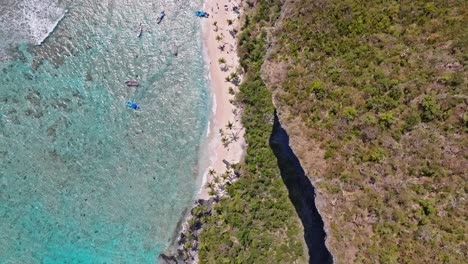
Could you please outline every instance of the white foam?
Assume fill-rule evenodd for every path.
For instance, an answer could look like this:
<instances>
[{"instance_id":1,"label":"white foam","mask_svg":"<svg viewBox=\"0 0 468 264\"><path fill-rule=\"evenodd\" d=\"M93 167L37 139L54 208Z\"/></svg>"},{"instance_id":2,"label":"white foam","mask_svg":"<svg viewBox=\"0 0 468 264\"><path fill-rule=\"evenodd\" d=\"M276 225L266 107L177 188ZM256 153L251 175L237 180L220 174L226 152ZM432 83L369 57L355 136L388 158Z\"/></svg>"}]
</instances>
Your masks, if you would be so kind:
<instances>
[{"instance_id":1,"label":"white foam","mask_svg":"<svg viewBox=\"0 0 468 264\"><path fill-rule=\"evenodd\" d=\"M47 32L43 37L43 38L38 41L37 44L37 45L41 45L50 35L56 27L61 20L65 17L65 15L68 11L69 10L65 10L62 16L53 24L48 27Z\"/></svg>"},{"instance_id":2,"label":"white foam","mask_svg":"<svg viewBox=\"0 0 468 264\"><path fill-rule=\"evenodd\" d=\"M209 137L208 140L206 147L208 147L205 149L208 159L208 164L203 164L205 165L201 167L204 169L203 172L202 182L199 189L198 190L197 196L200 196L204 189L206 184L207 184L208 178L209 170L213 168L213 165L217 163L218 157L217 153L215 150L218 143L219 145L219 138L213 137ZM211 128L209 125L209 129Z\"/></svg>"},{"instance_id":3,"label":"white foam","mask_svg":"<svg viewBox=\"0 0 468 264\"><path fill-rule=\"evenodd\" d=\"M64 16L66 12L65 8L59 5L59 0L22 0L8 1L0 5L0 49L4 50L23 42L27 42L32 44L39 45L47 38Z\"/></svg>"}]
</instances>

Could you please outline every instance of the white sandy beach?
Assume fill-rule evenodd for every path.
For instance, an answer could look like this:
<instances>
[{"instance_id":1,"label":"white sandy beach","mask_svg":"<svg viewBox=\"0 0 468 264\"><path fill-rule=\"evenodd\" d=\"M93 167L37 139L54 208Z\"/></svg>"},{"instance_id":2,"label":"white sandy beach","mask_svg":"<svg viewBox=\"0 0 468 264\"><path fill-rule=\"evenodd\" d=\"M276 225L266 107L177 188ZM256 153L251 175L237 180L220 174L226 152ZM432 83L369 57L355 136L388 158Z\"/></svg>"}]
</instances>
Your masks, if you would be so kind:
<instances>
[{"instance_id":1,"label":"white sandy beach","mask_svg":"<svg viewBox=\"0 0 468 264\"><path fill-rule=\"evenodd\" d=\"M234 95L229 93L229 87L232 87L237 93L237 87L233 84L225 80L239 65L236 40L228 31L238 27L238 15L233 11L233 7L238 6L238 2L231 0L208 0L204 5L204 11L210 13L209 18L204 18L202 29L203 33L203 44L208 57L210 77L210 85L212 90L213 106L213 112L209 129L208 144L209 166L204 173L203 185L200 191L199 199L209 199L209 189L205 185L211 181L213 177L207 174L209 169L214 169L217 175L223 174L226 170L225 161L232 163L238 163L242 158L245 146L245 142L243 137L244 133L241 123L239 110L229 102L234 99ZM224 135L230 143L226 146L222 142L222 136L219 129L224 130ZM218 61L221 57L227 62L221 65ZM233 130L226 127L229 122L233 123ZM232 140L233 132L239 138ZM228 19L233 21L232 25L228 25ZM225 5L228 5L228 11L225 10ZM219 49L224 45L224 50ZM223 72L222 66L226 66Z\"/></svg>"}]
</instances>

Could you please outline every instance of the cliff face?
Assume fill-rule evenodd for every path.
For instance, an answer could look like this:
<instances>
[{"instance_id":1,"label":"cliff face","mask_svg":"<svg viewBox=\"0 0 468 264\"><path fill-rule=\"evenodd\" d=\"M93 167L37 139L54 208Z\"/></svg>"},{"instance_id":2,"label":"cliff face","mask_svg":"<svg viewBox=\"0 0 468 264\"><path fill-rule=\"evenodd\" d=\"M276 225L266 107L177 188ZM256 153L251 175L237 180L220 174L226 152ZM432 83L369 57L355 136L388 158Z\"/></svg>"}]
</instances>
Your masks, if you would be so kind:
<instances>
[{"instance_id":1,"label":"cliff face","mask_svg":"<svg viewBox=\"0 0 468 264\"><path fill-rule=\"evenodd\" d=\"M315 188L311 183L294 152L289 145L289 137L279 121L278 116L275 111L273 130L270 139L270 145L277 159L282 178L288 190L290 200L294 206L304 228L303 228L305 243L308 250L309 262L313 264L318 263L324 264L333 263L333 259L325 244L325 239L324 224L316 206L315 199Z\"/></svg>"},{"instance_id":2,"label":"cliff face","mask_svg":"<svg viewBox=\"0 0 468 264\"><path fill-rule=\"evenodd\" d=\"M463 238L467 231L465 206L466 167L468 154L467 119L466 58L463 54L466 44L467 31L462 25L466 23L466 8L461 1L429 3L425 1L411 1L405 4L391 1L362 3L358 1L287 0L282 6L280 18L274 27L265 29L266 38L270 47L262 67L262 78L273 94L273 102L278 112L279 122L289 136L289 144L317 192L315 203L323 219L327 238L327 246L337 263L411 262L416 263L444 262L449 263L463 262L466 257Z\"/></svg>"},{"instance_id":3,"label":"cliff face","mask_svg":"<svg viewBox=\"0 0 468 264\"><path fill-rule=\"evenodd\" d=\"M308 138L303 132L307 129L300 120L289 118L286 121L284 117L290 116L289 108L278 105L275 99L278 95L281 85L288 77L289 62L284 60L275 60L273 54L277 49L277 43L276 39L281 36L280 29L287 18L293 16L297 11L296 2L288 0L282 4L280 17L275 24L274 28L270 29L267 39L271 41L265 60L262 66L262 78L266 84L273 93L272 101L276 109L275 118L275 127L281 131L282 136L276 136L279 138L287 138L287 142L283 142L283 149L287 149L294 156L291 160L295 160L296 172L287 172L284 174L303 175L305 179L298 177L291 179L285 179L285 183L288 187L288 180L292 181L299 186L311 186L300 190L289 188L291 201L297 206L305 205L313 208L313 212L308 211L298 215L304 218L319 218L319 224L314 224L315 228L307 233L307 219L303 224L305 228L305 237L311 263L326 263L323 259L319 261L313 261L313 254L328 255L328 261L333 263L333 258L329 251L336 254L338 250L335 246L335 241L333 237L328 236L329 224L332 216L330 202L331 197L321 191L316 189L315 182L321 179L317 176L323 174L326 168L326 162L324 158L324 150L320 149L320 144L312 138ZM312 244L307 242L307 238L310 233L315 236L314 240L322 239L319 246L317 241ZM275 137L274 132L271 137ZM280 152L276 149L275 153ZM275 150L275 146L271 147Z\"/></svg>"},{"instance_id":4,"label":"cliff face","mask_svg":"<svg viewBox=\"0 0 468 264\"><path fill-rule=\"evenodd\" d=\"M288 138L288 145L295 154L298 159L298 165L308 179L314 190L295 195L313 196L312 201L308 200L308 204L312 202L317 211L317 216L321 218L322 226L326 234L324 237L326 246L331 253L339 256L345 259L350 259L351 255L341 249L345 247L336 245L336 239L332 236L328 236L333 214L332 202L333 197L319 189L316 189L316 182L323 179L319 176L324 174L326 169L327 164L324 155L324 150L320 148L320 144L312 138L307 137L304 133L307 129L299 118L292 118L288 107L282 106L278 104L276 99L281 93L281 84L288 79L289 61L285 60L276 60L273 54L278 51L276 38L281 37L280 29L287 18L295 15L297 11L296 1L285 1L282 6L281 10L281 14L273 30L270 30L268 38L271 42L264 62L262 66L262 78L273 94L272 100L277 112L275 118L277 124L284 132ZM309 256L311 256L311 252L314 248L309 248ZM297 184L301 184L299 180L296 179ZM317 229L316 232L321 232Z\"/></svg>"},{"instance_id":5,"label":"cliff face","mask_svg":"<svg viewBox=\"0 0 468 264\"><path fill-rule=\"evenodd\" d=\"M306 137L302 132L306 129L299 121L283 118L289 115L289 110L278 106L276 117L277 126L281 127L285 134L288 138L287 143L293 153L298 153L294 155L297 159L297 164L302 172L307 181L295 179L295 184L310 185L310 187L296 193L298 196L303 195L306 202L298 202L293 200L296 198L291 198L293 204L304 203L315 208L313 213L309 212L305 213L304 217L308 217L307 214L311 217L320 218L320 224L312 232L321 237L322 244L326 246L325 249L320 246L307 244L310 258L316 251L320 252L324 250L330 251L330 262L333 262L333 256L337 255L344 260L352 255L352 251L347 250L343 250L343 246L337 245L338 243L334 237L329 235L330 224L333 220L333 211L334 197L327 192L316 188L318 182L324 179L320 176L326 169L327 164L324 158L324 150L319 148L320 144L314 140ZM270 66L268 62L264 64L265 69ZM312 262L310 263L327 263L329 262ZM276 106L274 99L272 103ZM264 80L268 80L267 76ZM289 191L294 193L294 190ZM302 223L306 226L308 224Z\"/></svg>"}]
</instances>

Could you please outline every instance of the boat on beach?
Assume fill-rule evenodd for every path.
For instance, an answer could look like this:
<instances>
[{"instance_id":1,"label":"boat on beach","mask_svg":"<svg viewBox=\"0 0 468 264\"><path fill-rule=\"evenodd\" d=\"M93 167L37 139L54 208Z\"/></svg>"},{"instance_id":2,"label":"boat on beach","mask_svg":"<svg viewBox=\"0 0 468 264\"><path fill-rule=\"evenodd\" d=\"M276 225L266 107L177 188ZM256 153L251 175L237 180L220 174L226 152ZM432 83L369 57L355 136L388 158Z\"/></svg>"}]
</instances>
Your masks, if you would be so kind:
<instances>
[{"instance_id":1,"label":"boat on beach","mask_svg":"<svg viewBox=\"0 0 468 264\"><path fill-rule=\"evenodd\" d=\"M128 86L138 86L139 84L139 82L135 80L129 80L124 83Z\"/></svg>"},{"instance_id":2,"label":"boat on beach","mask_svg":"<svg viewBox=\"0 0 468 264\"><path fill-rule=\"evenodd\" d=\"M205 18L209 17L209 14L207 12L201 11L195 11L195 15L198 17L205 17Z\"/></svg>"},{"instance_id":3,"label":"boat on beach","mask_svg":"<svg viewBox=\"0 0 468 264\"><path fill-rule=\"evenodd\" d=\"M160 24L163 19L165 16L165 12L163 11L162 10L158 18L157 19L157 24Z\"/></svg>"},{"instance_id":4,"label":"boat on beach","mask_svg":"<svg viewBox=\"0 0 468 264\"><path fill-rule=\"evenodd\" d=\"M141 37L142 33L142 24L140 23L137 28L137 37Z\"/></svg>"}]
</instances>

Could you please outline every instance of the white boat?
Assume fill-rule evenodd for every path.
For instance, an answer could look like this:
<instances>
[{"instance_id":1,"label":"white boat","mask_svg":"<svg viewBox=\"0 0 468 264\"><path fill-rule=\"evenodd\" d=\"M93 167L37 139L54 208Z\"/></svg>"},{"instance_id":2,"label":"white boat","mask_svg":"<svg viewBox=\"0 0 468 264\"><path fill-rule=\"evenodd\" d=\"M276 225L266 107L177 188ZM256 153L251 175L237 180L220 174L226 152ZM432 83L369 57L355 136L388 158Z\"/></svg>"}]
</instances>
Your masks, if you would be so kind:
<instances>
[{"instance_id":1,"label":"white boat","mask_svg":"<svg viewBox=\"0 0 468 264\"><path fill-rule=\"evenodd\" d=\"M140 37L142 34L142 24L140 23L137 28L137 37Z\"/></svg>"},{"instance_id":2,"label":"white boat","mask_svg":"<svg viewBox=\"0 0 468 264\"><path fill-rule=\"evenodd\" d=\"M166 12L162 11L157 19L157 24L160 24L164 17L165 17L165 13Z\"/></svg>"}]
</instances>

